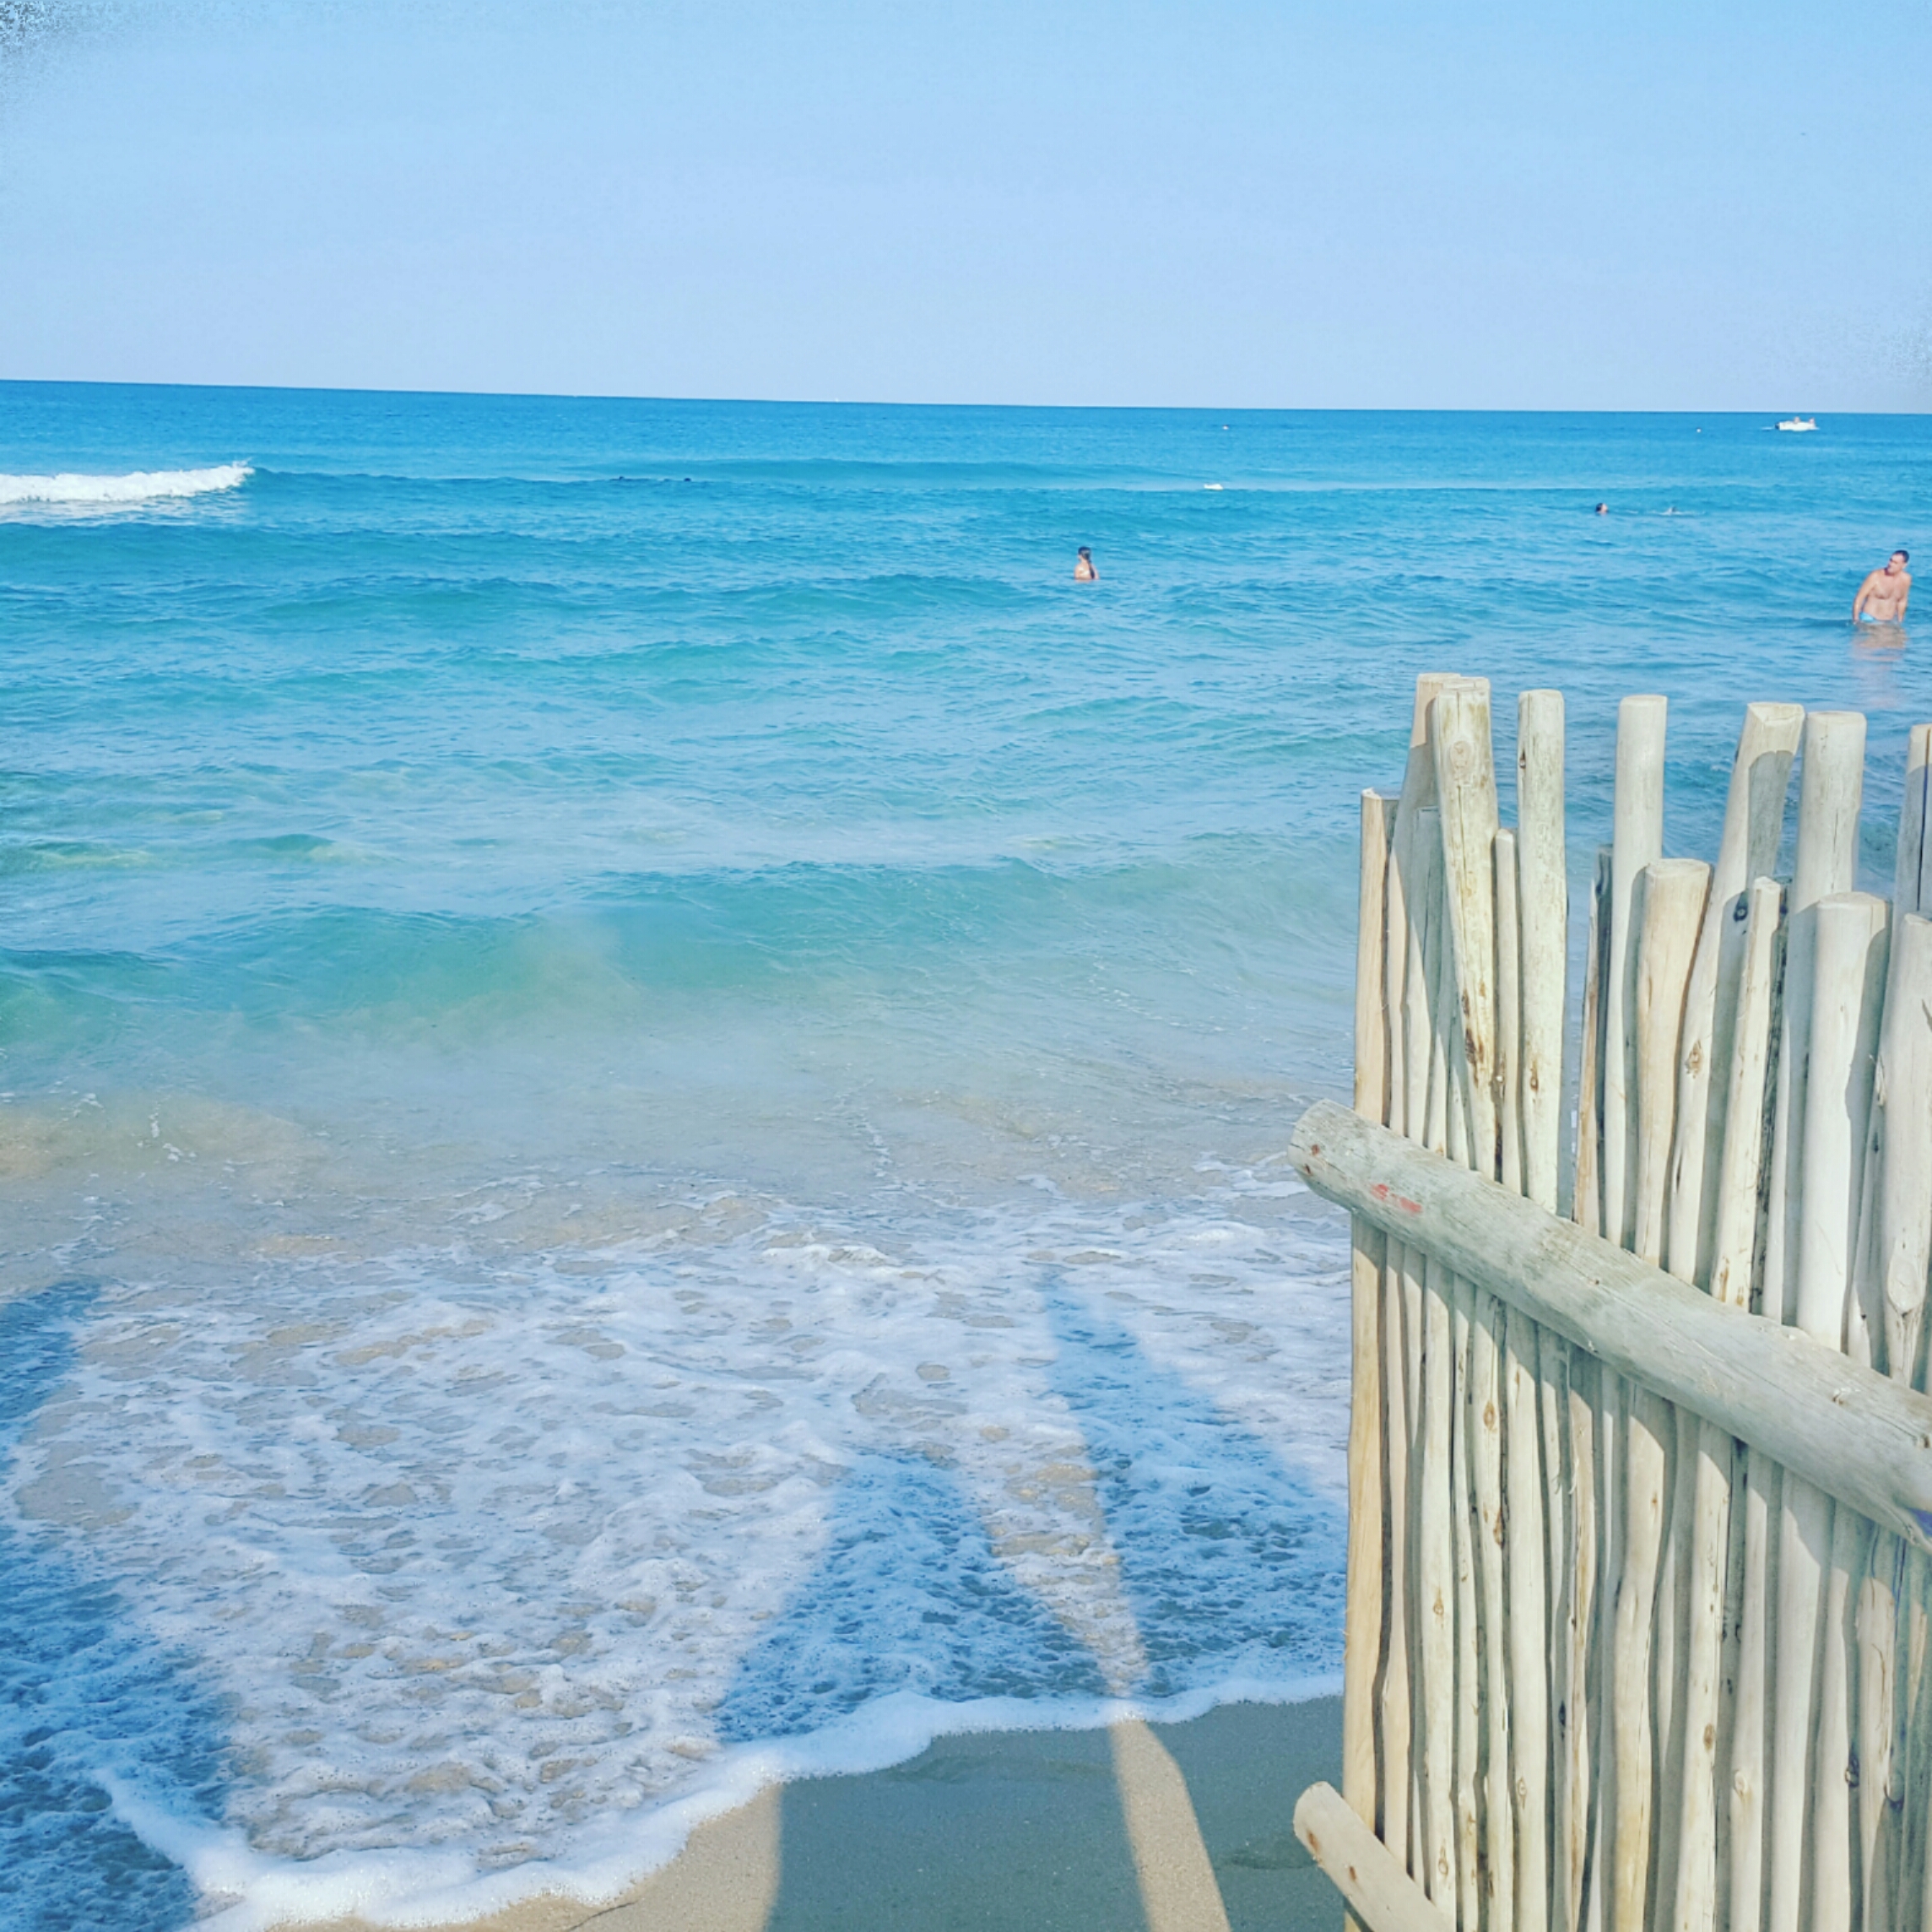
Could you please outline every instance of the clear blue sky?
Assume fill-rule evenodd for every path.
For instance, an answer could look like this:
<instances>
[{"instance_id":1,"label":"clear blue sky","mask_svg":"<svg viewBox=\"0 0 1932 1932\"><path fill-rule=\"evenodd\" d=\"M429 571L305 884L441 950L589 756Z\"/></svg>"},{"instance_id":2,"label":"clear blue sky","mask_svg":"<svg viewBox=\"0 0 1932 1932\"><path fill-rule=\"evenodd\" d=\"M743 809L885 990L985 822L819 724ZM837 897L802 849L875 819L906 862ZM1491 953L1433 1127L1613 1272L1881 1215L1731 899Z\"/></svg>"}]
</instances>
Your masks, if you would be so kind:
<instances>
[{"instance_id":1,"label":"clear blue sky","mask_svg":"<svg viewBox=\"0 0 1932 1932\"><path fill-rule=\"evenodd\" d=\"M117 10L0 57L0 376L905 400L1226 405L1886 409L1932 407L1932 8L1914 5L1440 3L915 4L910 0L499 0L378 8L362 0L87 0Z\"/></svg>"}]
</instances>

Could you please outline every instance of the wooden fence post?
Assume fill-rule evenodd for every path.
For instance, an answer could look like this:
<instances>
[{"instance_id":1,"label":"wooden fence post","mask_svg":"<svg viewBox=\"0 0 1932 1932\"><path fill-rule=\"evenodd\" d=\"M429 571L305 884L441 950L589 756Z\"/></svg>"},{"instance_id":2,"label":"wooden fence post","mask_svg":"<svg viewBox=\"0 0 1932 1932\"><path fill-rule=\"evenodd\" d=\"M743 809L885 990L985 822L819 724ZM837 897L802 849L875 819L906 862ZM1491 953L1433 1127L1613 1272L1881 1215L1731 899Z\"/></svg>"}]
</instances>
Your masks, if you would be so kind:
<instances>
[{"instance_id":1,"label":"wooden fence post","mask_svg":"<svg viewBox=\"0 0 1932 1932\"><path fill-rule=\"evenodd\" d=\"M1354 1226L1351 1254L1351 1404L1348 1459L1350 1497L1345 1644L1343 1794L1372 1829L1380 1824L1373 1705L1380 1657L1387 1534L1383 1490L1384 1403L1383 1399L1380 1304L1387 1242L1381 1232L1358 1220ZM1355 1036L1355 1103L1358 1112L1386 1125L1388 1117L1388 1053L1383 971L1389 840L1394 830L1390 802L1371 790L1362 793Z\"/></svg>"}]
</instances>

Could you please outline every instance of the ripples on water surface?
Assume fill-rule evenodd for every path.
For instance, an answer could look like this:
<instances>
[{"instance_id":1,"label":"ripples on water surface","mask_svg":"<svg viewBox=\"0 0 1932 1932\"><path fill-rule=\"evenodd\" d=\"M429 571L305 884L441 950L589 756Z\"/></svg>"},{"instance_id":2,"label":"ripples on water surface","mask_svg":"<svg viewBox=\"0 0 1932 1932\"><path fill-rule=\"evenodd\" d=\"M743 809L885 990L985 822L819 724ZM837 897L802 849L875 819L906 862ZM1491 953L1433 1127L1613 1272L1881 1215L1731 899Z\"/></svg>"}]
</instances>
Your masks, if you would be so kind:
<instances>
[{"instance_id":1,"label":"ripples on water surface","mask_svg":"<svg viewBox=\"0 0 1932 1932\"><path fill-rule=\"evenodd\" d=\"M1798 440L1747 419L1228 414L636 403L0 386L0 619L6 630L0 1141L10 1230L0 1269L0 1902L24 1924L168 1932L198 1910L468 1909L570 1877L593 1891L663 1854L692 1814L787 1764L879 1762L952 1717L1090 1721L1105 1699L1297 1694L1337 1665L1346 1342L1342 1233L1276 1158L1303 1100L1346 1090L1355 793L1399 776L1415 672L1464 668L1495 679L1506 770L1516 690L1554 682L1569 697L1572 860L1606 834L1615 699L1638 689L1672 697L1671 849L1710 848L1740 704L1760 695L1865 709L1873 725L1865 861L1883 885L1907 724L1932 710L1918 647L1854 638L1843 616L1861 571L1915 536L1932 451L1922 419L1839 419ZM1069 582L1083 541L1102 582Z\"/></svg>"}]
</instances>

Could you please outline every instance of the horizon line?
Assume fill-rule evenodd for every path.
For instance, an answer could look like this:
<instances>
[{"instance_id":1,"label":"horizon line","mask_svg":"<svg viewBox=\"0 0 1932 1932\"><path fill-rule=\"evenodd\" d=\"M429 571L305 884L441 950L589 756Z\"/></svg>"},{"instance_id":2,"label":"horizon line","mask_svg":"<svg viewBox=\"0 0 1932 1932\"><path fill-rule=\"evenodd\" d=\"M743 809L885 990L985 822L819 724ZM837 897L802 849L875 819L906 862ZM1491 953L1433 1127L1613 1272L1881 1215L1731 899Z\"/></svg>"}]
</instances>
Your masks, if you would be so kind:
<instances>
[{"instance_id":1,"label":"horizon line","mask_svg":"<svg viewBox=\"0 0 1932 1932\"><path fill-rule=\"evenodd\" d=\"M1932 406L1924 409L1842 409L1823 411L1789 410L1788 405L1746 408L1575 407L1544 405L1133 403L971 402L871 398L657 395L620 391L436 388L405 386L282 383L217 383L94 378L0 376L0 387L184 390L230 394L373 396L433 399L571 403L628 403L658 406L731 407L1109 414L1121 413L1216 414L1232 416L1342 414L1743 417L1788 413L1887 419L1932 414Z\"/></svg>"}]
</instances>

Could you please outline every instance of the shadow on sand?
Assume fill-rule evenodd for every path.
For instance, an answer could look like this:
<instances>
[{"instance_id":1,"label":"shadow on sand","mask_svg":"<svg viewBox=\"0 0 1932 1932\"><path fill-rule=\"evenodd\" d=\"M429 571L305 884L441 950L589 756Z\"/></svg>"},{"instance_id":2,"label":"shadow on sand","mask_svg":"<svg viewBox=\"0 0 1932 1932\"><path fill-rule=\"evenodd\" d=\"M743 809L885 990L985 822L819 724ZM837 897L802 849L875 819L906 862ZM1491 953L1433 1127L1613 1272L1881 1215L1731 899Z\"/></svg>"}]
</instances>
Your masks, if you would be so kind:
<instances>
[{"instance_id":1,"label":"shadow on sand","mask_svg":"<svg viewBox=\"0 0 1932 1932\"><path fill-rule=\"evenodd\" d=\"M1104 1730L945 1738L910 1762L869 1777L801 1780L743 1813L735 1859L745 1932L842 1932L859 1925L947 1932L1166 1932L1144 1902L1109 1737ZM1147 1661L1139 1691L1155 1697L1231 1675L1288 1678L1332 1671L1339 1660L1345 1534L1342 1510L1180 1377L1151 1362L1123 1329L1053 1285L1047 1310L1058 1348L1049 1377L1081 1426ZM912 1455L866 1457L839 1489L823 1562L743 1662L718 1716L726 1741L796 1734L897 1689L944 1698L1103 1695L1098 1664L996 1558L972 1506L944 1466ZM1336 1773L1339 1707L1324 1698L1303 1706L1233 1706L1157 1732L1186 1784L1182 1800L1236 1930L1332 1923L1336 1902L1292 1837L1291 1806L1306 1783ZM613 1932L638 1913L679 1920L669 1890L611 1916Z\"/></svg>"}]
</instances>

